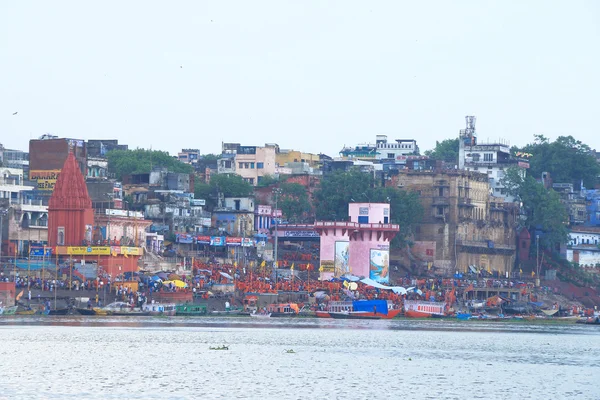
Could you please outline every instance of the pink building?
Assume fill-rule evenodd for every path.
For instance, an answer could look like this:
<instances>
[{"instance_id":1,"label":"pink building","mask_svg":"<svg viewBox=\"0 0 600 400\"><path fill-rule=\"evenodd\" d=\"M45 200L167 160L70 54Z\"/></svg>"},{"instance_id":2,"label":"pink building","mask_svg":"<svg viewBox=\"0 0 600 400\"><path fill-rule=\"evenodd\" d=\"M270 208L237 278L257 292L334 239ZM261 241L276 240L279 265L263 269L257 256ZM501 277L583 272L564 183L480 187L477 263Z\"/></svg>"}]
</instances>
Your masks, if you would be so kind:
<instances>
[{"instance_id":1,"label":"pink building","mask_svg":"<svg viewBox=\"0 0 600 400\"><path fill-rule=\"evenodd\" d=\"M389 243L399 230L399 225L389 223L390 213L390 205L383 203L350 203L349 208L350 222L341 222L319 221L315 222L315 229L320 235L321 279L325 280L334 277L338 277L347 273L361 277L369 278L384 283L389 282Z\"/></svg>"}]
</instances>

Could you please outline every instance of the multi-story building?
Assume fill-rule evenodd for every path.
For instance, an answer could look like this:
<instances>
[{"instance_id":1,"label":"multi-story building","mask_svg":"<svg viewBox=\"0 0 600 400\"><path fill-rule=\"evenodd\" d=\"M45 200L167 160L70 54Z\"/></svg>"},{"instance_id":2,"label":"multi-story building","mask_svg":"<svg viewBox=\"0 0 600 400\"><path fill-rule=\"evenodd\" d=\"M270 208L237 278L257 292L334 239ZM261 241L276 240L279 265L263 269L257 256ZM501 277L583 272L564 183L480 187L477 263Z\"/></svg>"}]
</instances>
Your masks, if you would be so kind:
<instances>
[{"instance_id":1,"label":"multi-story building","mask_svg":"<svg viewBox=\"0 0 600 400\"><path fill-rule=\"evenodd\" d=\"M29 154L20 150L7 149L0 143L0 166L11 168L22 169L27 175L29 163Z\"/></svg>"},{"instance_id":2,"label":"multi-story building","mask_svg":"<svg viewBox=\"0 0 600 400\"><path fill-rule=\"evenodd\" d=\"M418 194L424 209L423 221L416 229L412 251L416 261L410 261L426 265L430 263L444 275L450 275L457 271L465 272L471 267L501 274L512 271L515 262L516 248L515 228L518 211L514 203L505 203L501 197L493 197L489 195L489 184L486 174L463 170L402 170L387 183Z\"/></svg>"},{"instance_id":3,"label":"multi-story building","mask_svg":"<svg viewBox=\"0 0 600 400\"><path fill-rule=\"evenodd\" d=\"M6 213L2 228L2 254L5 256L17 254L26 256L32 244L46 245L47 239L48 211L42 200L31 195L35 188L23 184L24 178L22 169L0 168L0 213Z\"/></svg>"},{"instance_id":4,"label":"multi-story building","mask_svg":"<svg viewBox=\"0 0 600 400\"><path fill-rule=\"evenodd\" d=\"M109 140L100 139L96 140L88 140L86 143L86 152L88 157L96 157L105 158L108 152L114 150L128 150L128 145L120 145L117 140Z\"/></svg>"},{"instance_id":5,"label":"multi-story building","mask_svg":"<svg viewBox=\"0 0 600 400\"><path fill-rule=\"evenodd\" d=\"M415 139L397 139L393 142L388 142L387 135L377 135L375 144L370 143L360 144L356 146L346 146L340 151L340 155L345 159L356 159L366 161L371 161L392 160L397 163L404 164L407 156L412 155L419 156L419 148Z\"/></svg>"},{"instance_id":6,"label":"multi-story building","mask_svg":"<svg viewBox=\"0 0 600 400\"><path fill-rule=\"evenodd\" d=\"M320 165L320 155L316 154L306 153L294 150L280 149L279 150L276 155L276 162L277 166L282 167L290 167L289 163L297 165L301 163L301 164L313 169L314 170L318 169Z\"/></svg>"},{"instance_id":7,"label":"multi-story building","mask_svg":"<svg viewBox=\"0 0 600 400\"><path fill-rule=\"evenodd\" d=\"M506 169L512 166L519 168L524 178L525 170L530 167L528 161L524 159L518 159L511 156L509 144L499 140L495 142L485 143L478 142L475 127L476 118L473 116L466 116L466 128L461 130L459 134L459 151L458 168L487 174L490 187L490 194L502 197L509 201L515 200L507 194L502 182Z\"/></svg>"},{"instance_id":8,"label":"multi-story building","mask_svg":"<svg viewBox=\"0 0 600 400\"><path fill-rule=\"evenodd\" d=\"M582 225L586 223L588 219L587 216L586 202L585 193L575 192L573 183L553 183L551 188L559 194L561 203L565 206L569 217L568 225Z\"/></svg>"},{"instance_id":9,"label":"multi-story building","mask_svg":"<svg viewBox=\"0 0 600 400\"><path fill-rule=\"evenodd\" d=\"M178 153L177 159L181 162L186 164L193 165L197 164L201 156L200 150L198 149L182 149L182 151Z\"/></svg>"},{"instance_id":10,"label":"multi-story building","mask_svg":"<svg viewBox=\"0 0 600 400\"><path fill-rule=\"evenodd\" d=\"M276 158L277 146L272 144L268 144L263 147L255 146L242 146L236 143L224 143L222 149L222 156L218 162L218 173L233 173L241 176L247 182L256 186L264 176L274 176L276 172Z\"/></svg>"}]
</instances>

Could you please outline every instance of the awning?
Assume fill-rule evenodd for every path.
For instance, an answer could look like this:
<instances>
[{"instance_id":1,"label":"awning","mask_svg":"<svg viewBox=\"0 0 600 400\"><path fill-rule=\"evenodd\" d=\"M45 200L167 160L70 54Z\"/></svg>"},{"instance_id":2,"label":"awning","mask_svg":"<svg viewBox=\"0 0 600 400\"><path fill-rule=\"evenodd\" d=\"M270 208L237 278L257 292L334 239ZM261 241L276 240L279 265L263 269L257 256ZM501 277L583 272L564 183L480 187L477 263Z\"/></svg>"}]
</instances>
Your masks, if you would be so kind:
<instances>
[{"instance_id":1,"label":"awning","mask_svg":"<svg viewBox=\"0 0 600 400\"><path fill-rule=\"evenodd\" d=\"M220 272L221 275L228 279L229 279L233 280L234 278L230 275L224 272Z\"/></svg>"}]
</instances>

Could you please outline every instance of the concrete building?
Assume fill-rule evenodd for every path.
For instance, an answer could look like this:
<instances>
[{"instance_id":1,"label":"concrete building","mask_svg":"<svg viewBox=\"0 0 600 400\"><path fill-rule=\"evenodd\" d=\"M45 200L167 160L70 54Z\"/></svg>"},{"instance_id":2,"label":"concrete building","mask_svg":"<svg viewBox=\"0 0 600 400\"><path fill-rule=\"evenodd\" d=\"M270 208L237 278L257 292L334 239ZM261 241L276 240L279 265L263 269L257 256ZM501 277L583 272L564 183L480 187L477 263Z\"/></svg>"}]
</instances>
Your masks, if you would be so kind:
<instances>
[{"instance_id":1,"label":"concrete building","mask_svg":"<svg viewBox=\"0 0 600 400\"><path fill-rule=\"evenodd\" d=\"M478 141L475 126L476 118L473 116L466 116L466 128L461 130L459 134L459 151L458 168L487 174L490 187L490 195L499 196L504 198L508 201L513 201L514 199L506 193L505 189L501 182L506 170L510 167L518 167L524 178L526 169L530 167L527 159L518 159L511 156L509 144L500 140L493 142L485 143Z\"/></svg>"},{"instance_id":2,"label":"concrete building","mask_svg":"<svg viewBox=\"0 0 600 400\"><path fill-rule=\"evenodd\" d=\"M91 139L86 142L86 152L88 157L106 158L107 152L114 150L128 150L128 145L123 145L118 143L118 140L107 140L103 139L95 140Z\"/></svg>"},{"instance_id":3,"label":"concrete building","mask_svg":"<svg viewBox=\"0 0 600 400\"><path fill-rule=\"evenodd\" d=\"M403 157L409 155L419 155L419 148L415 139L398 139L389 143L387 135L377 135L375 143L366 143L353 146L345 146L340 152L340 156L344 159L354 159L366 161L371 161L392 160L400 162Z\"/></svg>"},{"instance_id":4,"label":"concrete building","mask_svg":"<svg viewBox=\"0 0 600 400\"><path fill-rule=\"evenodd\" d=\"M390 247L390 242L399 230L399 225L389 223L390 213L390 205L383 203L349 203L349 222L319 221L315 222L314 228L320 235L320 264L321 279L324 280L348 274L370 278L378 282L389 283Z\"/></svg>"},{"instance_id":5,"label":"concrete building","mask_svg":"<svg viewBox=\"0 0 600 400\"><path fill-rule=\"evenodd\" d=\"M49 198L60 172L71 150L75 157L78 166L83 175L87 176L87 156L85 144L84 140L59 138L55 136L48 135L44 135L39 139L29 141L29 153L30 157L29 166L30 167L29 176L30 180L36 182L40 191L46 191Z\"/></svg>"},{"instance_id":6,"label":"concrete building","mask_svg":"<svg viewBox=\"0 0 600 400\"><path fill-rule=\"evenodd\" d=\"M280 167L287 167L292 163L296 164L301 163L307 166L306 168L311 168L315 170L319 169L321 159L319 154L305 153L297 150L279 149L276 155L276 165Z\"/></svg>"},{"instance_id":7,"label":"concrete building","mask_svg":"<svg viewBox=\"0 0 600 400\"><path fill-rule=\"evenodd\" d=\"M48 210L40 198L33 197L34 187L23 184L24 178L22 169L0 168L0 212L7 212L3 219L2 229L1 252L3 256L26 255L32 244L45 245L47 240Z\"/></svg>"},{"instance_id":8,"label":"concrete building","mask_svg":"<svg viewBox=\"0 0 600 400\"><path fill-rule=\"evenodd\" d=\"M267 144L263 147L255 146L242 146L236 143L223 143L222 150L222 155L218 162L218 173L233 173L241 176L247 182L256 186L264 176L275 176L276 172L276 154L278 149L277 145Z\"/></svg>"},{"instance_id":9,"label":"concrete building","mask_svg":"<svg viewBox=\"0 0 600 400\"><path fill-rule=\"evenodd\" d=\"M467 170L436 170L419 171L403 170L390 180L389 184L418 194L424 209L423 221L416 229L411 257L402 261L406 264L418 264L426 267L430 262L441 275L452 275L455 271L466 272L470 266L503 275L513 270L516 252L516 221L518 213L516 204L504 202L503 198L490 196L487 175Z\"/></svg>"},{"instance_id":10,"label":"concrete building","mask_svg":"<svg viewBox=\"0 0 600 400\"><path fill-rule=\"evenodd\" d=\"M26 175L28 171L29 161L29 154L20 150L6 149L0 142L0 167L15 168L24 170Z\"/></svg>"},{"instance_id":11,"label":"concrete building","mask_svg":"<svg viewBox=\"0 0 600 400\"><path fill-rule=\"evenodd\" d=\"M569 232L569 241L566 252L566 259L572 263L576 263L583 267L595 268L600 266L600 229L596 228L577 227Z\"/></svg>"},{"instance_id":12,"label":"concrete building","mask_svg":"<svg viewBox=\"0 0 600 400\"><path fill-rule=\"evenodd\" d=\"M177 158L180 162L191 165L196 165L201 157L201 154L199 149L182 149L182 151L178 153Z\"/></svg>"}]
</instances>

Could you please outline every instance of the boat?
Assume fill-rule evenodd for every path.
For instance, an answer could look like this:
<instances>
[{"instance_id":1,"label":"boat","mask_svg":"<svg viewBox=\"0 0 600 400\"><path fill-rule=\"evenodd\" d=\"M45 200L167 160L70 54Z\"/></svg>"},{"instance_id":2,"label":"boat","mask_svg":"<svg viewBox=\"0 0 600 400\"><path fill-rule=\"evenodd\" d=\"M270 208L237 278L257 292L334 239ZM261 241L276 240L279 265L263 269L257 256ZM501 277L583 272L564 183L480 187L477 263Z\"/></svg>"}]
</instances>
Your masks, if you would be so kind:
<instances>
[{"instance_id":1,"label":"boat","mask_svg":"<svg viewBox=\"0 0 600 400\"><path fill-rule=\"evenodd\" d=\"M346 319L343 314L348 314L355 315L363 320L363 317L376 317L373 319L392 319L401 313L402 309L398 309L392 308L393 305L384 300L356 300L354 301L330 302L328 305L326 310L317 311L316 316L320 318L342 318ZM331 314L337 314L334 316Z\"/></svg>"},{"instance_id":2,"label":"boat","mask_svg":"<svg viewBox=\"0 0 600 400\"><path fill-rule=\"evenodd\" d=\"M137 309L128 303L124 302L114 302L103 308L107 315L116 316L141 316L150 315L150 312L141 310L142 309Z\"/></svg>"},{"instance_id":3,"label":"boat","mask_svg":"<svg viewBox=\"0 0 600 400\"><path fill-rule=\"evenodd\" d=\"M580 319L575 322L579 324L594 325L600 325L600 317L595 317L597 318L592 318Z\"/></svg>"},{"instance_id":4,"label":"boat","mask_svg":"<svg viewBox=\"0 0 600 400\"><path fill-rule=\"evenodd\" d=\"M172 304L150 303L152 304L145 303L142 307L142 312L147 312L151 315L158 316L172 316L176 315L176 304L170 303Z\"/></svg>"},{"instance_id":5,"label":"boat","mask_svg":"<svg viewBox=\"0 0 600 400\"><path fill-rule=\"evenodd\" d=\"M404 316L411 318L422 318L441 317L446 316L446 302L433 302L410 300L406 300L404 303Z\"/></svg>"},{"instance_id":6,"label":"boat","mask_svg":"<svg viewBox=\"0 0 600 400\"><path fill-rule=\"evenodd\" d=\"M253 318L269 318L271 317L271 313L253 313L248 315Z\"/></svg>"},{"instance_id":7,"label":"boat","mask_svg":"<svg viewBox=\"0 0 600 400\"><path fill-rule=\"evenodd\" d=\"M67 315L69 312L69 308L63 308L59 309L52 309L46 310L45 309L44 314L53 316L56 315Z\"/></svg>"},{"instance_id":8,"label":"boat","mask_svg":"<svg viewBox=\"0 0 600 400\"><path fill-rule=\"evenodd\" d=\"M176 310L175 315L180 316L203 316L207 314L207 304L193 304L180 304L176 305L175 310Z\"/></svg>"},{"instance_id":9,"label":"boat","mask_svg":"<svg viewBox=\"0 0 600 400\"><path fill-rule=\"evenodd\" d=\"M0 315L15 315L17 311L17 306L12 306L4 307L0 306Z\"/></svg>"},{"instance_id":10,"label":"boat","mask_svg":"<svg viewBox=\"0 0 600 400\"><path fill-rule=\"evenodd\" d=\"M468 320L473 316L469 313L458 313L456 316L457 319L462 320Z\"/></svg>"},{"instance_id":11,"label":"boat","mask_svg":"<svg viewBox=\"0 0 600 400\"><path fill-rule=\"evenodd\" d=\"M267 312L270 313L271 317L296 317L299 313L299 306L295 303L283 303L279 304L271 304L267 306Z\"/></svg>"},{"instance_id":12,"label":"boat","mask_svg":"<svg viewBox=\"0 0 600 400\"><path fill-rule=\"evenodd\" d=\"M372 315L372 313L360 311L353 311L351 312L329 312L331 318L338 319L374 319L378 320L383 318L379 315Z\"/></svg>"},{"instance_id":13,"label":"boat","mask_svg":"<svg viewBox=\"0 0 600 400\"><path fill-rule=\"evenodd\" d=\"M215 347L209 347L210 350L229 350L229 347L224 345L223 346Z\"/></svg>"},{"instance_id":14,"label":"boat","mask_svg":"<svg viewBox=\"0 0 600 400\"><path fill-rule=\"evenodd\" d=\"M97 315L96 311L94 309L90 308L91 309L85 308L76 308L75 310L81 315L87 315L85 316L92 315Z\"/></svg>"}]
</instances>

